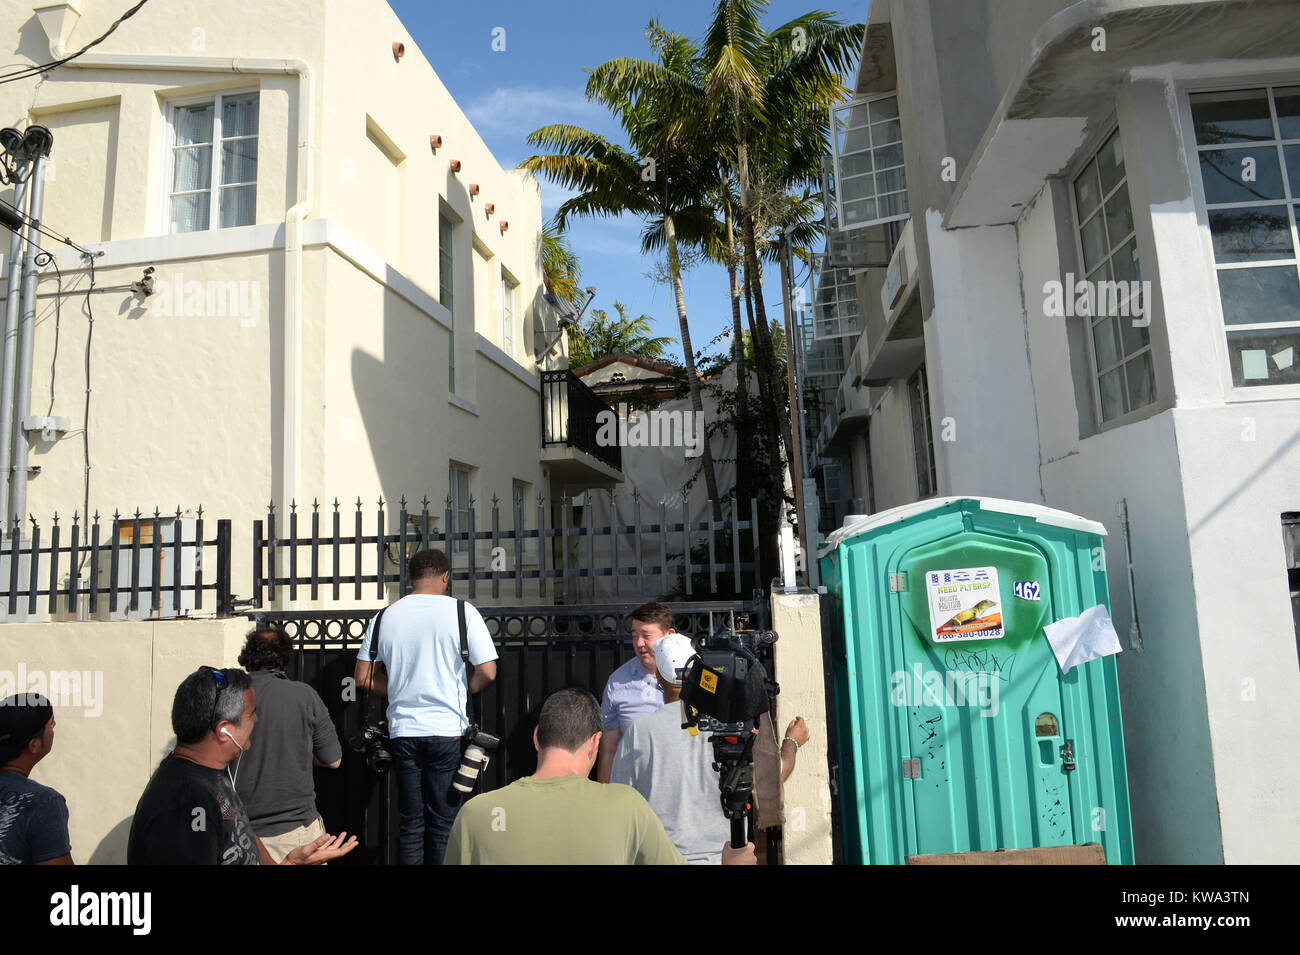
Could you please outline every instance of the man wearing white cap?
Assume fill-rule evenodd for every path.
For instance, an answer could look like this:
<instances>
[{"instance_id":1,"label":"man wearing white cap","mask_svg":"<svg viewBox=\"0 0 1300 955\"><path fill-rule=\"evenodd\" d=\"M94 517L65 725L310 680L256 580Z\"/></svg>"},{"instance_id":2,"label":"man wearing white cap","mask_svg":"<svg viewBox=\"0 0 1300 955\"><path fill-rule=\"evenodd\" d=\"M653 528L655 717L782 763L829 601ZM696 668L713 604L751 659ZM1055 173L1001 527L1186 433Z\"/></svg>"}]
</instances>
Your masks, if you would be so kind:
<instances>
[{"instance_id":1,"label":"man wearing white cap","mask_svg":"<svg viewBox=\"0 0 1300 955\"><path fill-rule=\"evenodd\" d=\"M633 720L621 736L611 769L610 782L628 784L640 792L657 815L678 850L692 864L721 864L721 847L729 841L731 828L721 809L718 773L712 767L712 750L706 734L693 735L682 727L680 671L696 652L689 638L673 632L653 644L658 679L666 702L661 709Z\"/></svg>"}]
</instances>

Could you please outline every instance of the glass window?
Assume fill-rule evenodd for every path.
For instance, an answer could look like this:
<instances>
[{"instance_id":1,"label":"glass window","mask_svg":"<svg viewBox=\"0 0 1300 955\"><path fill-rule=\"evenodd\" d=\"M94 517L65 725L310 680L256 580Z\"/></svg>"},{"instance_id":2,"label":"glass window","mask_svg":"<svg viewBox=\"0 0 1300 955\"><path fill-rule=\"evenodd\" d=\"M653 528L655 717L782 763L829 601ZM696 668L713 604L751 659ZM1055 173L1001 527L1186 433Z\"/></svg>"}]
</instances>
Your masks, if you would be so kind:
<instances>
[{"instance_id":1,"label":"glass window","mask_svg":"<svg viewBox=\"0 0 1300 955\"><path fill-rule=\"evenodd\" d=\"M929 497L937 492L937 474L933 448L933 441L926 370L923 365L910 379L908 385L910 398L914 452L919 498Z\"/></svg>"},{"instance_id":2,"label":"glass window","mask_svg":"<svg viewBox=\"0 0 1300 955\"><path fill-rule=\"evenodd\" d=\"M470 469L461 465L451 464L449 468L449 493L451 500L452 526L449 531L454 535L467 532L470 528L471 518ZM452 545L452 553L460 554L468 552L468 542L464 539L457 539L453 536Z\"/></svg>"},{"instance_id":3,"label":"glass window","mask_svg":"<svg viewBox=\"0 0 1300 955\"><path fill-rule=\"evenodd\" d=\"M439 302L449 310L451 328L449 346L449 391L454 393L456 389L455 370L456 359L455 318L453 291L454 257L454 226L445 214L439 213Z\"/></svg>"},{"instance_id":4,"label":"glass window","mask_svg":"<svg viewBox=\"0 0 1300 955\"><path fill-rule=\"evenodd\" d=\"M257 93L217 95L209 102L176 106L171 113L172 163L169 193L169 232L179 233L247 225L255 223L258 150L258 119L259 97Z\"/></svg>"},{"instance_id":5,"label":"glass window","mask_svg":"<svg viewBox=\"0 0 1300 955\"><path fill-rule=\"evenodd\" d=\"M1082 312L1090 318L1097 401L1103 423L1155 402L1156 393L1148 330L1150 304L1144 293L1121 137L1116 130L1073 182L1079 246L1088 284L1082 294L1087 306ZM1079 291L1067 289L1066 294L1079 296Z\"/></svg>"},{"instance_id":6,"label":"glass window","mask_svg":"<svg viewBox=\"0 0 1300 955\"><path fill-rule=\"evenodd\" d=\"M853 229L906 218L908 213L903 147L896 94L889 95L836 108L832 111L834 130L833 138L838 224L840 229Z\"/></svg>"},{"instance_id":7,"label":"glass window","mask_svg":"<svg viewBox=\"0 0 1300 955\"><path fill-rule=\"evenodd\" d=\"M514 356L515 342L515 298L518 285L503 271L501 279L501 304L502 346L508 355Z\"/></svg>"},{"instance_id":8,"label":"glass window","mask_svg":"<svg viewBox=\"0 0 1300 955\"><path fill-rule=\"evenodd\" d=\"M1300 196L1300 87L1266 88L1189 95L1200 175L1214 253L1214 263L1234 388L1300 383L1296 361L1300 340L1300 241L1297 237L1297 200Z\"/></svg>"}]
</instances>

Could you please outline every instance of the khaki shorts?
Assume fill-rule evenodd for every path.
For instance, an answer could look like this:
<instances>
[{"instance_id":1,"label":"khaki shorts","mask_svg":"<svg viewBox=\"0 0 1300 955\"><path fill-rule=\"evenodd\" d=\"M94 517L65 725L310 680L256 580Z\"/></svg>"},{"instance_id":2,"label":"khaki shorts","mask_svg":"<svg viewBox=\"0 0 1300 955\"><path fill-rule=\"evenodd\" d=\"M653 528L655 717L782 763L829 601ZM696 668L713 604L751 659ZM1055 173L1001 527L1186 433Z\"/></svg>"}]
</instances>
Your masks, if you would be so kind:
<instances>
[{"instance_id":1,"label":"khaki shorts","mask_svg":"<svg viewBox=\"0 0 1300 955\"><path fill-rule=\"evenodd\" d=\"M263 844L273 861L278 864L294 849L300 846L309 844L322 836L326 834L322 819L318 817L315 821L306 826L300 827L278 835L260 838Z\"/></svg>"}]
</instances>

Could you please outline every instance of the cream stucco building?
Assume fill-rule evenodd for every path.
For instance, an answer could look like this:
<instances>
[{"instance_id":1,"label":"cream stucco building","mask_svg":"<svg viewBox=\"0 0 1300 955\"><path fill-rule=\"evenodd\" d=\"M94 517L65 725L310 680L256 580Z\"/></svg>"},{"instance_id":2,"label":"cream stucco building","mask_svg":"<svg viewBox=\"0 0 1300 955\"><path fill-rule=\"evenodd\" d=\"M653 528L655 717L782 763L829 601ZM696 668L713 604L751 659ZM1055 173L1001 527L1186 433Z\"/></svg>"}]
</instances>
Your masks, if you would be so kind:
<instances>
[{"instance_id":1,"label":"cream stucco building","mask_svg":"<svg viewBox=\"0 0 1300 955\"><path fill-rule=\"evenodd\" d=\"M30 413L68 418L67 429L50 440L32 435L24 510L44 521L84 507L103 513L196 508L234 521L236 591L247 576L249 525L270 503L430 496L440 515L444 494L486 502L550 493L552 479L618 481L618 471L568 447L542 449L542 372L565 363L557 312L546 297L540 262L541 204L538 184L530 175L501 167L383 0L276 0L272 3L156 0L92 50L43 76L0 85L0 119L9 126L45 125L53 135L42 220L98 254L92 272L77 251L51 245L59 272L42 270L35 324ZM122 4L76 0L44 7L7 4L0 11L0 33L17 39L16 59L45 64L108 30ZM147 298L123 288L152 266L155 292ZM89 489L82 437L88 433ZM92 394L85 416L86 365Z\"/></svg>"}]
</instances>

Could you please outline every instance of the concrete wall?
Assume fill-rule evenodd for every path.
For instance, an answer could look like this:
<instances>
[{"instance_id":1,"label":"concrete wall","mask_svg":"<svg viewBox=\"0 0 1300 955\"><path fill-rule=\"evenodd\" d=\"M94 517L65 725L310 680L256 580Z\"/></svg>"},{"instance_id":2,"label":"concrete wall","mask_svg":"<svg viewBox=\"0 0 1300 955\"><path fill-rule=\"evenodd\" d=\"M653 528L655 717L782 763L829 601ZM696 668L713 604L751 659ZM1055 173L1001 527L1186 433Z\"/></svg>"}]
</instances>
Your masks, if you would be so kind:
<instances>
[{"instance_id":1,"label":"concrete wall","mask_svg":"<svg viewBox=\"0 0 1300 955\"><path fill-rule=\"evenodd\" d=\"M781 690L778 696L777 732L781 735L791 719L802 715L809 728L809 741L799 750L795 770L784 785L785 824L783 832L786 865L824 865L832 863L831 820L831 798L829 782L827 727L828 706L822 650L820 598L815 594L773 594L773 627L779 638L775 646L777 674Z\"/></svg>"},{"instance_id":2,"label":"concrete wall","mask_svg":"<svg viewBox=\"0 0 1300 955\"><path fill-rule=\"evenodd\" d=\"M90 674L79 694L55 700L55 739L52 752L36 766L31 778L58 790L67 800L73 860L80 864L125 864L128 837L135 806L158 762L175 746L169 717L176 688L182 679L201 665L234 666L248 625L243 619L221 621L35 624L11 624L0 628L0 684L26 674L26 686L5 692L25 691L39 672L47 680L50 671L79 671Z\"/></svg>"}]
</instances>

